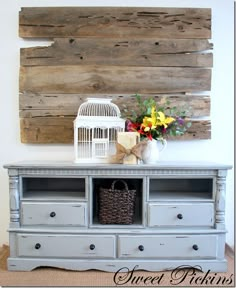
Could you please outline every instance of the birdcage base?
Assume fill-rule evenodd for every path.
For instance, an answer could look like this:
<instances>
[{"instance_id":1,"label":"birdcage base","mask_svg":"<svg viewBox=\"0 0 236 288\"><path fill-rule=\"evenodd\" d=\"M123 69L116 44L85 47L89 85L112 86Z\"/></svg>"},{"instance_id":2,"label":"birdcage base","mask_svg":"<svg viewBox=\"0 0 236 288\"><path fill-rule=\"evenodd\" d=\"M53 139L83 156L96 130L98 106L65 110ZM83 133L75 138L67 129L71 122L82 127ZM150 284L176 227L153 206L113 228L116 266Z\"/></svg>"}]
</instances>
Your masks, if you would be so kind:
<instances>
[{"instance_id":1,"label":"birdcage base","mask_svg":"<svg viewBox=\"0 0 236 288\"><path fill-rule=\"evenodd\" d=\"M90 163L99 164L99 163L103 164L102 163L106 164L109 163L109 159L107 158L77 158L79 159L75 159L74 162L75 163L81 164L82 162L83 164Z\"/></svg>"}]
</instances>

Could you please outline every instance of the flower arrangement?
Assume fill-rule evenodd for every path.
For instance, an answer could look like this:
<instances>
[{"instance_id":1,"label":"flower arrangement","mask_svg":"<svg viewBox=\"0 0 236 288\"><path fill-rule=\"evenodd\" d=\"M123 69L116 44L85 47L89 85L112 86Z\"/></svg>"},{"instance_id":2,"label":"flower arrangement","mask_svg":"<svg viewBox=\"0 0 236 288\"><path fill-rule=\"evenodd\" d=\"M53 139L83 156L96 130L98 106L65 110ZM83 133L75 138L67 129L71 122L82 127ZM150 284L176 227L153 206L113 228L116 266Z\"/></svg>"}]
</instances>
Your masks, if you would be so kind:
<instances>
[{"instance_id":1,"label":"flower arrangement","mask_svg":"<svg viewBox=\"0 0 236 288\"><path fill-rule=\"evenodd\" d=\"M142 101L140 94L135 94L136 99L137 101L139 114L133 110L130 117L127 117L127 123L126 128L128 132L134 131L139 132L141 140L147 139L152 140L152 139L159 140L163 141L168 135L173 136L182 136L191 125L191 122L186 120L186 110L181 111L176 107L170 107L170 104L168 100L163 106L157 106L157 104L153 98L145 99L147 100ZM129 112L126 109L125 112Z\"/></svg>"}]
</instances>

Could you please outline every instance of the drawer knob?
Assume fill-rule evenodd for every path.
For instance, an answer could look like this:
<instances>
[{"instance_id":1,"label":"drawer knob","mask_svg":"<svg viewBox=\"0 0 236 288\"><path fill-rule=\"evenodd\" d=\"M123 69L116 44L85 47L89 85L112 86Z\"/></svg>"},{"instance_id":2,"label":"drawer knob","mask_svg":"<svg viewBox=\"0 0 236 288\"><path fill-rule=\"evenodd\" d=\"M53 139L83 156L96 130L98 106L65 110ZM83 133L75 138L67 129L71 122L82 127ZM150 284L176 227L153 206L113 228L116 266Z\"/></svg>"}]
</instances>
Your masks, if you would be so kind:
<instances>
[{"instance_id":1,"label":"drawer knob","mask_svg":"<svg viewBox=\"0 0 236 288\"><path fill-rule=\"evenodd\" d=\"M143 245L139 245L138 248L140 251L144 251L144 246Z\"/></svg>"},{"instance_id":2,"label":"drawer knob","mask_svg":"<svg viewBox=\"0 0 236 288\"><path fill-rule=\"evenodd\" d=\"M199 249L198 245L195 244L192 246L193 250L197 250L196 251Z\"/></svg>"},{"instance_id":3,"label":"drawer knob","mask_svg":"<svg viewBox=\"0 0 236 288\"><path fill-rule=\"evenodd\" d=\"M40 243L36 243L35 245L35 249L37 249L37 250L41 248L41 244Z\"/></svg>"},{"instance_id":4,"label":"drawer knob","mask_svg":"<svg viewBox=\"0 0 236 288\"><path fill-rule=\"evenodd\" d=\"M90 250L94 250L95 249L95 245L93 244L90 245Z\"/></svg>"},{"instance_id":5,"label":"drawer knob","mask_svg":"<svg viewBox=\"0 0 236 288\"><path fill-rule=\"evenodd\" d=\"M182 214L178 214L177 217L177 218L181 220L182 218L183 220L183 215Z\"/></svg>"},{"instance_id":6,"label":"drawer knob","mask_svg":"<svg viewBox=\"0 0 236 288\"><path fill-rule=\"evenodd\" d=\"M55 212L51 212L50 214L50 218L51 216L52 218L56 216L56 213Z\"/></svg>"}]
</instances>

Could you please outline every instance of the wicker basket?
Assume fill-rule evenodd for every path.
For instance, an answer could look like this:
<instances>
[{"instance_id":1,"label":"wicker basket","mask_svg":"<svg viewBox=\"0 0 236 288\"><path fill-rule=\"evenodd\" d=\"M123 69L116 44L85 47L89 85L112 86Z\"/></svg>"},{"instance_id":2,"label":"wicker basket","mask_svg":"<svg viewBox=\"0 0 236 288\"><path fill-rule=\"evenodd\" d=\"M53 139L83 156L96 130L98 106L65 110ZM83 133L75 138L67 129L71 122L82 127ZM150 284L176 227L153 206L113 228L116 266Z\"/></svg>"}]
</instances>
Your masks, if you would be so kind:
<instances>
[{"instance_id":1,"label":"wicker basket","mask_svg":"<svg viewBox=\"0 0 236 288\"><path fill-rule=\"evenodd\" d=\"M99 222L102 224L132 224L134 220L135 198L136 194L136 190L129 190L126 182L122 180L113 181L110 189L100 187L99 194ZM115 189L115 185L117 182L121 182L125 185L123 190Z\"/></svg>"}]
</instances>

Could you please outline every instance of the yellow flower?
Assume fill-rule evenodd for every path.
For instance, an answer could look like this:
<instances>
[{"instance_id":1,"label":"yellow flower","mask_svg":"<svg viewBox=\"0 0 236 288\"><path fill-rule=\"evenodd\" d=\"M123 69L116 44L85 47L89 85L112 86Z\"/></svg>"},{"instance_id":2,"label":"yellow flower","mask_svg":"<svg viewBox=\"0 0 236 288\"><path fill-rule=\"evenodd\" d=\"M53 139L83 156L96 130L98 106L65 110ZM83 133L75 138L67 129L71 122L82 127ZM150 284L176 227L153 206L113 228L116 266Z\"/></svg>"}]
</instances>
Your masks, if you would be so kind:
<instances>
[{"instance_id":1,"label":"yellow flower","mask_svg":"<svg viewBox=\"0 0 236 288\"><path fill-rule=\"evenodd\" d=\"M145 116L143 120L143 123L141 125L146 133L148 131L151 129L155 129L156 127L155 123L156 121L157 120L150 117Z\"/></svg>"},{"instance_id":2,"label":"yellow flower","mask_svg":"<svg viewBox=\"0 0 236 288\"><path fill-rule=\"evenodd\" d=\"M171 117L166 117L164 113L162 112L158 112L156 113L160 116L157 116L157 118L156 125L159 126L164 126L164 128L167 128L169 124L173 122L174 120L175 122L175 119Z\"/></svg>"},{"instance_id":3,"label":"yellow flower","mask_svg":"<svg viewBox=\"0 0 236 288\"><path fill-rule=\"evenodd\" d=\"M141 125L144 129L145 132L149 132L148 131L156 128L157 126L156 107L154 106L152 106L151 115L151 117L149 117L145 116L143 120L143 123Z\"/></svg>"}]
</instances>

